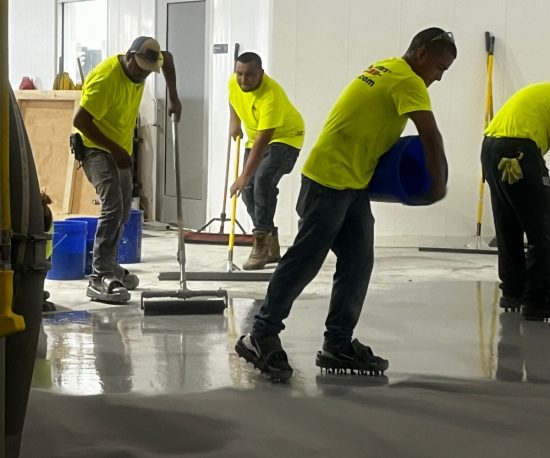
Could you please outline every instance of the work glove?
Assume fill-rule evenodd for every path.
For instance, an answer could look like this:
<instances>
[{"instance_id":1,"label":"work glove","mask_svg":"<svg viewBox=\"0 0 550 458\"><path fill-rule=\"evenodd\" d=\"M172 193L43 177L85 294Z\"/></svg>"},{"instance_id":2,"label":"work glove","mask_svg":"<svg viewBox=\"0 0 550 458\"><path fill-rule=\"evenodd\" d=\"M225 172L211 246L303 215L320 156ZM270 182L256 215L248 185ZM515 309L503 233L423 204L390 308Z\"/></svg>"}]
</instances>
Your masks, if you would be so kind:
<instances>
[{"instance_id":1,"label":"work glove","mask_svg":"<svg viewBox=\"0 0 550 458\"><path fill-rule=\"evenodd\" d=\"M498 169L501 173L501 179L502 181L511 185L523 178L523 172L519 161L524 157L524 153L520 152L519 156L515 158L502 158L498 165Z\"/></svg>"}]
</instances>

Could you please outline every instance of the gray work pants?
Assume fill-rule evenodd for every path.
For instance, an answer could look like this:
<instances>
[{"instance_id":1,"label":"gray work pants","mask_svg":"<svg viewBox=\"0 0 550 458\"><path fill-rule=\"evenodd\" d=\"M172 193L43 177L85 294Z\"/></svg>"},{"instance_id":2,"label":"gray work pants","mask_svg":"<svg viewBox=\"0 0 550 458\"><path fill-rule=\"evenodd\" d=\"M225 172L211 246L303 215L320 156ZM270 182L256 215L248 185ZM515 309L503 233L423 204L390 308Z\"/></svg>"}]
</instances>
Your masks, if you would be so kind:
<instances>
[{"instance_id":1,"label":"gray work pants","mask_svg":"<svg viewBox=\"0 0 550 458\"><path fill-rule=\"evenodd\" d=\"M111 154L102 150L87 147L82 165L87 178L94 187L101 203L101 211L98 222L93 251L93 270L91 278L112 277L120 278L121 274L120 269L116 262L118 249L118 244L123 232L124 225L129 219L131 210L132 190L132 176L131 167L120 170Z\"/></svg>"}]
</instances>

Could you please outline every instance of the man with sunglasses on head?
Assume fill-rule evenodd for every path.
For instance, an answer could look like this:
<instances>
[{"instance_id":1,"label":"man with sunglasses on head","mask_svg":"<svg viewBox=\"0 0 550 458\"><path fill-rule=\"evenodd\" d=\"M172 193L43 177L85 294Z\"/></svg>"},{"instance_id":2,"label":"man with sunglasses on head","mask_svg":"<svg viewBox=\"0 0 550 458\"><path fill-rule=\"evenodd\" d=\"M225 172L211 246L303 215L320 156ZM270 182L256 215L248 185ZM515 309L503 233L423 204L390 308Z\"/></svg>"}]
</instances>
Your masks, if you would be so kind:
<instances>
[{"instance_id":1,"label":"man with sunglasses on head","mask_svg":"<svg viewBox=\"0 0 550 458\"><path fill-rule=\"evenodd\" d=\"M237 340L236 352L273 380L284 381L290 378L293 372L279 338L294 301L316 275L330 250L335 253L337 260L322 350L317 353L316 366L336 372L357 371L364 374L381 374L389 367L388 361L373 354L371 349L352 336L358 322L366 295L373 266L374 219L371 212L368 186L380 158L399 138L409 118L415 124L425 151L427 167L432 181L431 192L418 203L434 203L446 195L446 162L442 138L433 115L427 88L435 81L439 81L456 58L457 51L452 34L434 26L419 32L412 40L404 56L382 60L373 64L347 86L336 101L320 134L302 169L302 184L296 208L300 218L298 233L293 244L284 255L270 281L265 301L255 318L251 332Z\"/></svg>"},{"instance_id":2,"label":"man with sunglasses on head","mask_svg":"<svg viewBox=\"0 0 550 458\"><path fill-rule=\"evenodd\" d=\"M176 87L176 77L172 54L161 50L159 44L154 38L143 36L136 38L126 53L109 57L95 67L87 77L83 85L80 107L74 117L73 124L77 131L73 139L73 150L81 161L85 174L94 187L101 203L101 211L98 222L93 251L93 269L87 290L87 296L94 300L110 303L126 303L130 298L129 290L135 289L139 283L138 276L130 273L117 263L117 249L124 225L129 219L131 209L132 189L132 156L133 134L144 88L145 79L153 72L162 72L165 78L168 92L168 114L174 114L178 120L182 110Z\"/></svg>"}]
</instances>

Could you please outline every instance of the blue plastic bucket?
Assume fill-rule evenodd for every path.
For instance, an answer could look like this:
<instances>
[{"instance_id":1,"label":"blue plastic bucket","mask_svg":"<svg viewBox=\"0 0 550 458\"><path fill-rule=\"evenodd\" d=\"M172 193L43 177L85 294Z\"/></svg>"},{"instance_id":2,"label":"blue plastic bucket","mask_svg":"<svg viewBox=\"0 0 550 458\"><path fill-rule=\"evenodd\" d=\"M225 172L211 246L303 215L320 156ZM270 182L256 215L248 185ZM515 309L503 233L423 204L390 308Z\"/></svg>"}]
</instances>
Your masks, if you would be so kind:
<instances>
[{"instance_id":1,"label":"blue plastic bucket","mask_svg":"<svg viewBox=\"0 0 550 458\"><path fill-rule=\"evenodd\" d=\"M87 224L86 247L85 275L88 275L92 273L93 252L93 248L94 244L98 221L98 217L70 217L65 220L78 221L85 221Z\"/></svg>"},{"instance_id":2,"label":"blue plastic bucket","mask_svg":"<svg viewBox=\"0 0 550 458\"><path fill-rule=\"evenodd\" d=\"M118 255L117 259L119 263L125 264L141 262L142 229L143 227L143 210L132 209L129 220L125 225L122 237L119 242L118 249Z\"/></svg>"},{"instance_id":3,"label":"blue plastic bucket","mask_svg":"<svg viewBox=\"0 0 550 458\"><path fill-rule=\"evenodd\" d=\"M80 279L84 277L86 250L86 245L87 223L84 221L54 221L53 245L53 249L51 261L52 265L51 269L47 272L47 278L54 280L63 280Z\"/></svg>"},{"instance_id":4,"label":"blue plastic bucket","mask_svg":"<svg viewBox=\"0 0 550 458\"><path fill-rule=\"evenodd\" d=\"M408 205L419 205L419 199L427 194L431 185L431 178L427 169L424 150L419 136L404 136L399 139L380 159L372 179L369 185L369 192L371 200L385 202L398 202ZM421 202L425 205L430 202Z\"/></svg>"}]
</instances>

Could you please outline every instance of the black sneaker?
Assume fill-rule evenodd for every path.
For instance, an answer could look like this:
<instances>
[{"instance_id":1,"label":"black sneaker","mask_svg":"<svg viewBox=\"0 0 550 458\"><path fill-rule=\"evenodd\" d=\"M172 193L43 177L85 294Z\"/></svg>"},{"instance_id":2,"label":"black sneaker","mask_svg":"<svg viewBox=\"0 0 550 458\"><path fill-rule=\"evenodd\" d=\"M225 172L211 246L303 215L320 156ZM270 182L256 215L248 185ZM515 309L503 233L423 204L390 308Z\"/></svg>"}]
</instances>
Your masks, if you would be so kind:
<instances>
[{"instance_id":1,"label":"black sneaker","mask_svg":"<svg viewBox=\"0 0 550 458\"><path fill-rule=\"evenodd\" d=\"M509 311L514 312L515 312L519 311L522 305L522 298L503 296L501 296L499 302L499 307L503 309L507 312Z\"/></svg>"},{"instance_id":2,"label":"black sneaker","mask_svg":"<svg viewBox=\"0 0 550 458\"><path fill-rule=\"evenodd\" d=\"M128 270L117 264L115 268L115 272L116 276L120 279L123 285L128 291L136 289L139 285L139 280L138 276L129 272Z\"/></svg>"},{"instance_id":3,"label":"black sneaker","mask_svg":"<svg viewBox=\"0 0 550 458\"><path fill-rule=\"evenodd\" d=\"M348 348L338 351L330 351L324 346L322 351L318 352L316 358L316 364L321 370L325 369L329 373L346 374L348 370L354 375L356 370L360 375L383 375L389 366L388 360L382 358L374 355L371 348L360 343L358 339L354 339L351 343Z\"/></svg>"},{"instance_id":4,"label":"black sneaker","mask_svg":"<svg viewBox=\"0 0 550 458\"><path fill-rule=\"evenodd\" d=\"M121 281L116 278L100 277L90 277L89 284L86 293L88 297L95 301L117 304L123 304L127 302L131 299L131 295L124 286Z\"/></svg>"},{"instance_id":5,"label":"black sneaker","mask_svg":"<svg viewBox=\"0 0 550 458\"><path fill-rule=\"evenodd\" d=\"M49 292L44 290L43 293L42 312L53 312L57 310L55 304L47 299L51 298L50 297L50 293Z\"/></svg>"},{"instance_id":6,"label":"black sneaker","mask_svg":"<svg viewBox=\"0 0 550 458\"><path fill-rule=\"evenodd\" d=\"M272 381L285 382L292 376L293 370L289 364L286 353L282 348L279 336L277 335L266 337L261 339L257 339L249 333L239 339L235 347L237 354L269 377Z\"/></svg>"}]
</instances>

